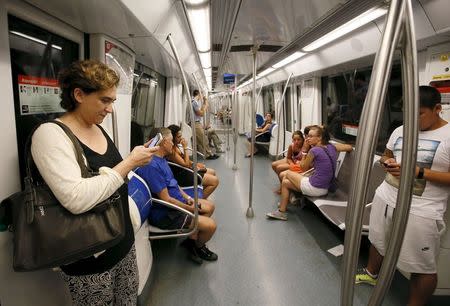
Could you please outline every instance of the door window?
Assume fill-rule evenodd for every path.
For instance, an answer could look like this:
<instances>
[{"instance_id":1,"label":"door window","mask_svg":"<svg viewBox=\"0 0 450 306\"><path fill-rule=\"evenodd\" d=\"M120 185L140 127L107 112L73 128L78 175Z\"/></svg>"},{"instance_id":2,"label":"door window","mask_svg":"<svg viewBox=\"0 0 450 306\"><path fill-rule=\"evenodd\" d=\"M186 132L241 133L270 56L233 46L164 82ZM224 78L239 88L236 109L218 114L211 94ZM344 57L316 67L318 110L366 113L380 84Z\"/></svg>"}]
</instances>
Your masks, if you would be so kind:
<instances>
[{"instance_id":1,"label":"door window","mask_svg":"<svg viewBox=\"0 0 450 306\"><path fill-rule=\"evenodd\" d=\"M58 74L62 69L67 67L74 61L79 59L79 45L73 42L11 15L8 15L8 22L10 51L15 113L20 172L22 181L24 177L24 167L23 154L25 141L30 133L37 123L57 117L64 111L60 106L59 87L57 80Z\"/></svg>"}]
</instances>

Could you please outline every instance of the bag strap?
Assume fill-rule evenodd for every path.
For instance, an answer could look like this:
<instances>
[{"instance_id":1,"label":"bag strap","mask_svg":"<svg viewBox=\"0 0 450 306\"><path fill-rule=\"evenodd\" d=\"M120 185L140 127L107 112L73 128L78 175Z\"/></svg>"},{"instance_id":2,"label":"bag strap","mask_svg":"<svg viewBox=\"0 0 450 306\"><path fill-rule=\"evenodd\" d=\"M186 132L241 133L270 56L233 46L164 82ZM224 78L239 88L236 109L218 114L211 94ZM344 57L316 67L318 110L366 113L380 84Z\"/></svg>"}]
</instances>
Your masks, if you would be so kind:
<instances>
[{"instance_id":1,"label":"bag strap","mask_svg":"<svg viewBox=\"0 0 450 306\"><path fill-rule=\"evenodd\" d=\"M332 180L331 181L335 179L335 163L334 163L330 154L327 148L326 147L322 147L329 158L332 166L333 172Z\"/></svg>"},{"instance_id":2,"label":"bag strap","mask_svg":"<svg viewBox=\"0 0 450 306\"><path fill-rule=\"evenodd\" d=\"M52 123L57 124L67 135L72 142L75 148L76 156L77 161L79 166L80 166L82 177L85 178L91 177L93 171L90 167L88 162L86 158L86 163L84 162L85 158L84 156L84 152L79 141L67 125L66 125L60 121L54 120L52 120L48 122Z\"/></svg>"},{"instance_id":3,"label":"bag strap","mask_svg":"<svg viewBox=\"0 0 450 306\"><path fill-rule=\"evenodd\" d=\"M31 153L31 149L32 137L34 133L42 124L47 123L53 123L58 125L66 134L72 142L75 148L77 162L81 170L81 174L83 178L87 178L92 176L92 170L89 165L87 159L85 164L84 159L84 155L83 150L78 140L71 130L63 123L59 121L55 120L48 120L40 123L35 126L29 135L25 143L24 152L24 158L26 163L25 172L26 170L25 186L26 186L33 181L32 172L31 170L34 163Z\"/></svg>"}]
</instances>

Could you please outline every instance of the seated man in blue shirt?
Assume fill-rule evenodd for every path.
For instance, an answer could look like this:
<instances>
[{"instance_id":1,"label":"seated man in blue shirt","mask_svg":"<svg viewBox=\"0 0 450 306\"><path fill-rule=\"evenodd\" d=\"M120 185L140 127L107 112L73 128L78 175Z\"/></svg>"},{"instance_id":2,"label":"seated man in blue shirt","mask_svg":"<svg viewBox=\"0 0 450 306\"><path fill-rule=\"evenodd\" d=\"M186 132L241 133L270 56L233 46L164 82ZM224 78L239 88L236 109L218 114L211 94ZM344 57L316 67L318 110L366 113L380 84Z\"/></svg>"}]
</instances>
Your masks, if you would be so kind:
<instances>
[{"instance_id":1,"label":"seated man in blue shirt","mask_svg":"<svg viewBox=\"0 0 450 306\"><path fill-rule=\"evenodd\" d=\"M159 145L159 149L155 152L151 161L148 165L138 168L135 172L145 180L151 191L152 195L160 199L178 206L191 212L194 212L194 200L180 188L165 158L164 157L172 153L173 145L173 138L171 132L168 128L163 128L152 131L153 136L158 132L162 134L163 138ZM202 260L213 261L217 260L218 256L213 252L208 249L205 243L210 240L216 229L216 222L210 217L214 211L215 206L211 201L204 199L199 199L199 213L198 232L194 234L182 244L189 250L191 259L200 264ZM152 207L149 218L150 224L163 229L177 229L185 227L189 227L193 220L187 215L177 210L172 209L162 205L156 204Z\"/></svg>"}]
</instances>

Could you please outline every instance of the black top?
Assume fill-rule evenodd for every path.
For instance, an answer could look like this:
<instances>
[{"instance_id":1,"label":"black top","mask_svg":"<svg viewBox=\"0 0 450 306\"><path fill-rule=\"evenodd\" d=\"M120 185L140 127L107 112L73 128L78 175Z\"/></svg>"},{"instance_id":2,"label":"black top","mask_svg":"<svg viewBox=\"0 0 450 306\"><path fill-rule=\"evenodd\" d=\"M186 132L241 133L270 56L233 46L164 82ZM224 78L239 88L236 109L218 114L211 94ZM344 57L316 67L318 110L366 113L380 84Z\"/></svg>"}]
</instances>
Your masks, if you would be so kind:
<instances>
[{"instance_id":1,"label":"black top","mask_svg":"<svg viewBox=\"0 0 450 306\"><path fill-rule=\"evenodd\" d=\"M98 273L102 273L110 269L126 256L134 243L134 234L130 218L128 199L128 191L127 184L123 184L118 190L121 197L121 203L123 208L125 225L125 236L121 242L107 250L96 258L93 256L83 259L71 264L60 267L67 275L82 275ZM83 149L86 158L92 170L98 172L99 168L103 166L112 168L122 161L120 154L110 138L100 125L99 127L107 140L107 151L102 155L92 150L80 141L79 141Z\"/></svg>"}]
</instances>

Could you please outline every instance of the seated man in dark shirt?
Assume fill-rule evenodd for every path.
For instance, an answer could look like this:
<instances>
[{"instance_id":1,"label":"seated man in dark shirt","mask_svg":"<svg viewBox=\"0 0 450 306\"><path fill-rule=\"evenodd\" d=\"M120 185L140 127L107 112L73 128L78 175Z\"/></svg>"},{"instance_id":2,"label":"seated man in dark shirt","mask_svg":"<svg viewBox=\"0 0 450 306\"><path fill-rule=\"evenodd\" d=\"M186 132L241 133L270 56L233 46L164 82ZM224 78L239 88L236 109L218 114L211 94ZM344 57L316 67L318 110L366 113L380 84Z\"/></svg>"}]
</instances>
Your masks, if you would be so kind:
<instances>
[{"instance_id":1,"label":"seated man in dark shirt","mask_svg":"<svg viewBox=\"0 0 450 306\"><path fill-rule=\"evenodd\" d=\"M162 134L163 138L159 145L159 149L155 152L151 161L148 165L138 168L135 172L145 180L149 187L152 195L160 199L178 206L194 213L194 200L180 188L165 158L164 157L172 153L173 145L173 138L171 132L168 128L162 128L157 131L151 131L154 136L158 132ZM217 260L217 255L208 249L205 243L210 240L216 229L216 222L210 217L214 211L214 205L211 201L203 199L199 199L199 213L198 232L194 234L182 244L189 250L191 259L198 263L202 263L202 260L213 261ZM150 224L163 229L177 229L185 227L189 227L193 220L187 215L177 210L172 209L162 205L154 204L151 209L149 219Z\"/></svg>"}]
</instances>

